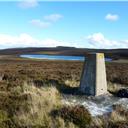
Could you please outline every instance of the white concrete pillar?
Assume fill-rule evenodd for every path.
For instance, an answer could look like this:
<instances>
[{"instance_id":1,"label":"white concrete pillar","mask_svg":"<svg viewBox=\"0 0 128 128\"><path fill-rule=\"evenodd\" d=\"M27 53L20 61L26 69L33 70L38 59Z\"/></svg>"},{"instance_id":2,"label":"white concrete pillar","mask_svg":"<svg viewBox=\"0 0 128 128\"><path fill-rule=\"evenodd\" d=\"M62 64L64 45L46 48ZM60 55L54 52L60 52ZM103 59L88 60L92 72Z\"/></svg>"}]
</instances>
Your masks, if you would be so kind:
<instances>
[{"instance_id":1,"label":"white concrete pillar","mask_svg":"<svg viewBox=\"0 0 128 128\"><path fill-rule=\"evenodd\" d=\"M91 95L96 96L101 95L107 93L107 87L106 74L105 63L104 54L102 53L92 53L88 55L87 54L83 68L80 84L80 91L85 94L87 95Z\"/></svg>"}]
</instances>

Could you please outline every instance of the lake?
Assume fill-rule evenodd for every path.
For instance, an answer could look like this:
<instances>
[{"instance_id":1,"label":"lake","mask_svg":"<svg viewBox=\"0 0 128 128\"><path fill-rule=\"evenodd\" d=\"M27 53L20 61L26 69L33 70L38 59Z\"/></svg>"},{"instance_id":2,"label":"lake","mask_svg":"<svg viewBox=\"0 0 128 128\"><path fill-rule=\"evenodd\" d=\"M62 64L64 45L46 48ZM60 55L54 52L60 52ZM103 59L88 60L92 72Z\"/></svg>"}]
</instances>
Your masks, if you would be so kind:
<instances>
[{"instance_id":1,"label":"lake","mask_svg":"<svg viewBox=\"0 0 128 128\"><path fill-rule=\"evenodd\" d=\"M74 60L79 61L85 61L83 60L87 58L86 57L80 56L69 56L55 55L47 55L41 54L43 55L33 54L23 54L25 55L20 55L20 57L25 58L38 59L42 59L55 60L72 60L76 61ZM109 58L105 58L106 61L110 61L113 59Z\"/></svg>"}]
</instances>

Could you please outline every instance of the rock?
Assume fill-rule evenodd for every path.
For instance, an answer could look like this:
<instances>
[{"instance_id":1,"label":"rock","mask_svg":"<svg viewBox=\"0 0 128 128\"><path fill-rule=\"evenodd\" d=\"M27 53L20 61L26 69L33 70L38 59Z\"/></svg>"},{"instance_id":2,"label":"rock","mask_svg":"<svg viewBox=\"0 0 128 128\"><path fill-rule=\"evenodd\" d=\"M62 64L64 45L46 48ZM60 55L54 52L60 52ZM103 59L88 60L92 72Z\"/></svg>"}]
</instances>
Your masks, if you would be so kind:
<instances>
[{"instance_id":1,"label":"rock","mask_svg":"<svg viewBox=\"0 0 128 128\"><path fill-rule=\"evenodd\" d=\"M120 97L124 98L128 98L128 88L124 89L122 89L117 92L117 96Z\"/></svg>"}]
</instances>

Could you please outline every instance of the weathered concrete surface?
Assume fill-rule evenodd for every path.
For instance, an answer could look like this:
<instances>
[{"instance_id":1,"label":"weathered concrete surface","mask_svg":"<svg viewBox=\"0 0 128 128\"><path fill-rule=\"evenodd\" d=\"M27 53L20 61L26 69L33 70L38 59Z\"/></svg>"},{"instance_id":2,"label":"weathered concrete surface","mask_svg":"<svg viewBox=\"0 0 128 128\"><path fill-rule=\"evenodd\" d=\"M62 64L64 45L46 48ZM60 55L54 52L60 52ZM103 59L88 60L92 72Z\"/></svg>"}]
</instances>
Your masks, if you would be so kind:
<instances>
[{"instance_id":1,"label":"weathered concrete surface","mask_svg":"<svg viewBox=\"0 0 128 128\"><path fill-rule=\"evenodd\" d=\"M106 76L105 63L104 54L102 53L93 53L88 55L84 64L83 70L80 83L80 91L85 94L90 95L96 96L101 95L107 93L107 85Z\"/></svg>"}]
</instances>

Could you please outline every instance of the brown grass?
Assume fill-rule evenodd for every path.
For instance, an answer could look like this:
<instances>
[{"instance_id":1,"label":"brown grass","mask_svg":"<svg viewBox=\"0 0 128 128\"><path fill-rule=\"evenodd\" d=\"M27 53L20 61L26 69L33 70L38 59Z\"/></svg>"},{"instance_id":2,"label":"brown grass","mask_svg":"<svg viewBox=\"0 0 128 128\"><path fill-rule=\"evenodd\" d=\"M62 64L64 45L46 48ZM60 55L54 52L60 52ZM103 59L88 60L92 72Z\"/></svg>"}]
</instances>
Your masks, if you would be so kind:
<instances>
[{"instance_id":1,"label":"brown grass","mask_svg":"<svg viewBox=\"0 0 128 128\"><path fill-rule=\"evenodd\" d=\"M8 91L8 93L7 94L4 90L0 92L0 100L1 98L0 107L0 128L24 128L28 127L33 128L50 128L54 127L59 128L77 128L73 123L69 122L65 122L63 119L59 118L60 117L54 119L54 118L50 116L50 112L55 109L57 109L61 106L60 101L60 95L56 88L52 86L53 87L39 87L41 88L36 87L33 83L29 84L25 82L24 83L22 86L17 86Z\"/></svg>"},{"instance_id":2,"label":"brown grass","mask_svg":"<svg viewBox=\"0 0 128 128\"><path fill-rule=\"evenodd\" d=\"M41 85L46 82L54 83L59 84L63 84L69 86L79 86L79 83L81 75L82 70L83 62L59 61L36 61L23 59L19 60L13 60L3 59L5 60L0 60L0 77L4 79L6 81L8 81L14 84L16 82L20 84L21 84L22 81L27 80L32 80L36 82L42 82ZM128 86L128 68L127 63L106 63L107 79L108 82L114 83L118 85L120 84L126 86Z\"/></svg>"},{"instance_id":3,"label":"brown grass","mask_svg":"<svg viewBox=\"0 0 128 128\"><path fill-rule=\"evenodd\" d=\"M70 121L66 121L61 117L57 117L55 118L51 117L49 113L53 110L57 109L61 106L60 104L59 93L56 87L61 89L64 88L74 87L78 87L80 79L83 63L77 61L70 62L72 61L36 61L24 59L5 59L3 57L0 61L0 119L0 128L23 128L27 127L34 128L75 128L79 127L75 125ZM107 75L107 81L110 83L107 88L111 91L116 91L123 87L128 87L128 68L127 63L106 63ZM94 126L106 128L110 123L111 124L110 128L112 128L115 124L121 122L125 123L126 120L128 120L127 116L125 114L128 112L124 112L124 115L116 109L110 116L110 120L104 118L103 120L100 116L98 119L93 122Z\"/></svg>"}]
</instances>

